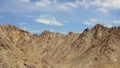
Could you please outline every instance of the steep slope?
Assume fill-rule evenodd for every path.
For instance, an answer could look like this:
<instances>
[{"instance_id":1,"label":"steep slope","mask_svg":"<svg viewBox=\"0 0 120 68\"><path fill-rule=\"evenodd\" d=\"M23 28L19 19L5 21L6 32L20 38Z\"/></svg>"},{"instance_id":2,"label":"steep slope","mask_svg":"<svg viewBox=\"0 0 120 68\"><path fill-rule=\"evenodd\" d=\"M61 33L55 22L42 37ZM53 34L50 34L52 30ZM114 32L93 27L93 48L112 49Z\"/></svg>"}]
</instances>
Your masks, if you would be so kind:
<instances>
[{"instance_id":1,"label":"steep slope","mask_svg":"<svg viewBox=\"0 0 120 68\"><path fill-rule=\"evenodd\" d=\"M102 26L104 25L97 24L97 25L90 29L90 28L85 29L83 32L84 33L76 33L70 32L66 35L63 35L63 34L46 31L42 32L42 34L38 35L33 35L14 26L10 25L1 25L0 28L0 68L119 68L120 64L120 27L115 27L109 28Z\"/></svg>"}]
</instances>

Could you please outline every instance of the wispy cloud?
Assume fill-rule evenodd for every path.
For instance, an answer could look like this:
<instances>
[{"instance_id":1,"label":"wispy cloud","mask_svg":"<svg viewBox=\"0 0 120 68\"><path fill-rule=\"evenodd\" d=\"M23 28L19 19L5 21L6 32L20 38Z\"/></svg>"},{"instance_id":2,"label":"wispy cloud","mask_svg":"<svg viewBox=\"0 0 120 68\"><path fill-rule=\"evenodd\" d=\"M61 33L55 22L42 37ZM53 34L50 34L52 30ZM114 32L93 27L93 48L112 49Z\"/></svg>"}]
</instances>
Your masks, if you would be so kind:
<instances>
[{"instance_id":1,"label":"wispy cloud","mask_svg":"<svg viewBox=\"0 0 120 68\"><path fill-rule=\"evenodd\" d=\"M87 25L93 25L94 23L89 21L85 21L84 24Z\"/></svg>"},{"instance_id":2,"label":"wispy cloud","mask_svg":"<svg viewBox=\"0 0 120 68\"><path fill-rule=\"evenodd\" d=\"M57 0L40 0L33 2L30 0L11 0L13 1L6 0L4 3L4 7L0 7L1 9L0 10L3 12L10 12L15 13L28 12L26 13L33 12L37 12L48 11L46 12L53 11L57 11L61 10L64 11L72 9L78 7L80 2L77 0L72 2L70 1L62 3ZM16 5L17 3L17 7Z\"/></svg>"},{"instance_id":3,"label":"wispy cloud","mask_svg":"<svg viewBox=\"0 0 120 68\"><path fill-rule=\"evenodd\" d=\"M43 31L39 30L38 30L31 28L25 27L21 27L21 29L22 29L29 32L33 34L37 34L35 33L39 34Z\"/></svg>"},{"instance_id":4,"label":"wispy cloud","mask_svg":"<svg viewBox=\"0 0 120 68\"><path fill-rule=\"evenodd\" d=\"M20 22L19 25L26 25L28 23L24 22Z\"/></svg>"},{"instance_id":5,"label":"wispy cloud","mask_svg":"<svg viewBox=\"0 0 120 68\"><path fill-rule=\"evenodd\" d=\"M48 7L48 4L44 2L36 2L35 4L39 7Z\"/></svg>"},{"instance_id":6,"label":"wispy cloud","mask_svg":"<svg viewBox=\"0 0 120 68\"><path fill-rule=\"evenodd\" d=\"M120 20L112 20L112 19L108 21L106 21L102 18L103 19L93 18L92 18L89 20L82 23L88 26L93 26L98 23L101 24L105 25L107 27L113 27L115 25L119 25L120 24Z\"/></svg>"},{"instance_id":7,"label":"wispy cloud","mask_svg":"<svg viewBox=\"0 0 120 68\"><path fill-rule=\"evenodd\" d=\"M74 1L76 2L69 2L63 3L58 5L58 8L65 10L69 10L69 9L78 7L78 3L79 5L78 1Z\"/></svg>"},{"instance_id":8,"label":"wispy cloud","mask_svg":"<svg viewBox=\"0 0 120 68\"><path fill-rule=\"evenodd\" d=\"M96 6L96 9L101 11L102 12L106 12L110 10L108 9L120 9L120 0L97 0L89 1L85 0L87 1L83 0L81 4L85 6L91 7L92 6Z\"/></svg>"},{"instance_id":9,"label":"wispy cloud","mask_svg":"<svg viewBox=\"0 0 120 68\"><path fill-rule=\"evenodd\" d=\"M94 1L94 5L105 8L116 9L120 9L120 0L103 0L105 1L101 0L96 1L98 0Z\"/></svg>"},{"instance_id":10,"label":"wispy cloud","mask_svg":"<svg viewBox=\"0 0 120 68\"><path fill-rule=\"evenodd\" d=\"M19 0L22 2L30 2L30 0Z\"/></svg>"},{"instance_id":11,"label":"wispy cloud","mask_svg":"<svg viewBox=\"0 0 120 68\"><path fill-rule=\"evenodd\" d=\"M93 18L88 21L83 22L83 24L88 25L96 25L94 24L99 23L99 20L97 18Z\"/></svg>"},{"instance_id":12,"label":"wispy cloud","mask_svg":"<svg viewBox=\"0 0 120 68\"><path fill-rule=\"evenodd\" d=\"M96 10L99 11L104 12L108 12L110 8L111 9L115 9L113 10L118 9L120 9L120 0L90 0L92 1L86 0L78 0L72 1L62 2L62 3L57 0L40 0L33 2L30 0L13 0L11 1L8 0L4 1L7 6L1 7L0 6L2 12L3 10L5 11L14 12L12 11L17 12L32 12L30 11L34 12L39 11L37 12L45 10L46 11L50 10L54 11L59 10L65 11L71 9L75 9L73 8L79 7L80 10L80 7L85 7L90 8L94 6L95 8L96 6ZM46 7L48 8L43 8ZM16 5L17 3L17 7Z\"/></svg>"},{"instance_id":13,"label":"wispy cloud","mask_svg":"<svg viewBox=\"0 0 120 68\"><path fill-rule=\"evenodd\" d=\"M50 29L51 32L54 32L56 30L54 29Z\"/></svg>"},{"instance_id":14,"label":"wispy cloud","mask_svg":"<svg viewBox=\"0 0 120 68\"><path fill-rule=\"evenodd\" d=\"M60 26L64 25L60 22L54 17L50 15L41 15L40 17L36 19L36 22L41 23L48 25L52 25Z\"/></svg>"},{"instance_id":15,"label":"wispy cloud","mask_svg":"<svg viewBox=\"0 0 120 68\"><path fill-rule=\"evenodd\" d=\"M110 11L108 9L104 8L99 8L95 10L102 12L103 13L108 13Z\"/></svg>"},{"instance_id":16,"label":"wispy cloud","mask_svg":"<svg viewBox=\"0 0 120 68\"><path fill-rule=\"evenodd\" d=\"M36 5L39 7L49 7L51 5L52 1L48 0L43 0L35 2L35 6Z\"/></svg>"},{"instance_id":17,"label":"wispy cloud","mask_svg":"<svg viewBox=\"0 0 120 68\"><path fill-rule=\"evenodd\" d=\"M119 24L120 24L120 20L113 20L114 23Z\"/></svg>"}]
</instances>

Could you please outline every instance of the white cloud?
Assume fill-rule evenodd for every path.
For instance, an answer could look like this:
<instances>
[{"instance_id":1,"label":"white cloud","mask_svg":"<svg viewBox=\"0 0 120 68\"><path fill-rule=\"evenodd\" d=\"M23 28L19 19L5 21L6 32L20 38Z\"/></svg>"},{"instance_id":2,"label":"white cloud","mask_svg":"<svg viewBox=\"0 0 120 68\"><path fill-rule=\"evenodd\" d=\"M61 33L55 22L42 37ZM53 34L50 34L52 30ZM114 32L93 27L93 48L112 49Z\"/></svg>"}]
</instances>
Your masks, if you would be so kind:
<instances>
[{"instance_id":1,"label":"white cloud","mask_svg":"<svg viewBox=\"0 0 120 68\"><path fill-rule=\"evenodd\" d=\"M32 1L28 0L10 0L12 1L8 0L2 1L3 4L1 5L4 7L0 7L0 11L3 12L9 12L17 14L18 13L28 13L38 11L38 7L36 7L36 6Z\"/></svg>"},{"instance_id":2,"label":"white cloud","mask_svg":"<svg viewBox=\"0 0 120 68\"><path fill-rule=\"evenodd\" d=\"M54 32L56 30L54 29L50 29L51 32Z\"/></svg>"},{"instance_id":3,"label":"white cloud","mask_svg":"<svg viewBox=\"0 0 120 68\"><path fill-rule=\"evenodd\" d=\"M67 10L71 8L75 8L78 7L78 1L74 1L76 2L68 2L60 4L58 6L60 9Z\"/></svg>"},{"instance_id":4,"label":"white cloud","mask_svg":"<svg viewBox=\"0 0 120 68\"><path fill-rule=\"evenodd\" d=\"M90 7L90 3L86 2L88 1L82 0L80 1L79 2L80 5L85 7L86 8Z\"/></svg>"},{"instance_id":5,"label":"white cloud","mask_svg":"<svg viewBox=\"0 0 120 68\"><path fill-rule=\"evenodd\" d=\"M84 24L89 26L93 26L97 24L98 24L98 22L95 22L87 21L82 24ZM101 24L109 28L113 26L112 23L99 22L100 25Z\"/></svg>"},{"instance_id":6,"label":"white cloud","mask_svg":"<svg viewBox=\"0 0 120 68\"><path fill-rule=\"evenodd\" d=\"M35 6L36 5L39 7L49 7L51 5L52 1L48 0L41 0L43 1L39 1L35 2Z\"/></svg>"},{"instance_id":7,"label":"white cloud","mask_svg":"<svg viewBox=\"0 0 120 68\"><path fill-rule=\"evenodd\" d=\"M18 24L22 25L26 25L28 23L24 22L22 22Z\"/></svg>"},{"instance_id":8,"label":"white cloud","mask_svg":"<svg viewBox=\"0 0 120 68\"><path fill-rule=\"evenodd\" d=\"M22 29L29 32L33 34L39 33L43 32L41 30L37 30L32 28L25 27L21 27L21 29Z\"/></svg>"},{"instance_id":9,"label":"white cloud","mask_svg":"<svg viewBox=\"0 0 120 68\"><path fill-rule=\"evenodd\" d=\"M120 24L120 20L112 20L108 19L110 20L108 21L103 20L105 19L93 18L91 19L87 21L86 21L82 23L89 26L93 26L98 23L103 25L109 28L114 26L115 25L119 25Z\"/></svg>"},{"instance_id":10,"label":"white cloud","mask_svg":"<svg viewBox=\"0 0 120 68\"><path fill-rule=\"evenodd\" d=\"M36 5L39 7L46 7L58 9L67 10L71 8L76 8L78 5L78 1L70 2L60 3L59 4L57 0L42 0L35 2L35 6Z\"/></svg>"},{"instance_id":11,"label":"white cloud","mask_svg":"<svg viewBox=\"0 0 120 68\"><path fill-rule=\"evenodd\" d=\"M104 8L108 8L109 10L109 8L114 9L120 9L120 0L96 0L89 2L89 5L94 5L98 7Z\"/></svg>"},{"instance_id":12,"label":"white cloud","mask_svg":"<svg viewBox=\"0 0 120 68\"><path fill-rule=\"evenodd\" d=\"M75 8L81 6L88 7L86 8L94 6L95 8L96 6L96 10L101 12L105 13L109 11L109 9L120 9L120 0L90 0L92 1L86 0L76 0L72 2L70 1L62 3L60 3L56 0L39 0L41 1L37 1L35 4L40 7L48 7L52 9L53 8L61 10L67 10Z\"/></svg>"},{"instance_id":13,"label":"white cloud","mask_svg":"<svg viewBox=\"0 0 120 68\"><path fill-rule=\"evenodd\" d=\"M51 4L52 2L52 0L41 0L44 2L48 4Z\"/></svg>"},{"instance_id":14,"label":"white cloud","mask_svg":"<svg viewBox=\"0 0 120 68\"><path fill-rule=\"evenodd\" d=\"M105 13L109 11L111 9L120 9L120 0L90 0L92 1L86 0L82 0L81 2L80 0L80 5L81 5L88 8L89 7L94 7L92 6L96 7L97 12L98 11L105 12Z\"/></svg>"},{"instance_id":15,"label":"white cloud","mask_svg":"<svg viewBox=\"0 0 120 68\"><path fill-rule=\"evenodd\" d=\"M120 20L113 20L114 23L119 24L120 24Z\"/></svg>"},{"instance_id":16,"label":"white cloud","mask_svg":"<svg viewBox=\"0 0 120 68\"><path fill-rule=\"evenodd\" d=\"M104 25L107 26L109 28L113 27L113 25L107 24L108 25Z\"/></svg>"},{"instance_id":17,"label":"white cloud","mask_svg":"<svg viewBox=\"0 0 120 68\"><path fill-rule=\"evenodd\" d=\"M62 3L57 0L42 0L34 1L34 2L31 0L32 1L28 0L16 0L8 1L10 0L5 0L5 2L3 4L4 7L0 7L1 9L0 10L1 12L5 12L20 13L30 13L34 12L32 13L37 12L43 12L48 11L46 12L56 11L60 11L58 10L66 11L63 9L72 9L77 7L78 5L77 1L71 2L70 1Z\"/></svg>"},{"instance_id":18,"label":"white cloud","mask_svg":"<svg viewBox=\"0 0 120 68\"><path fill-rule=\"evenodd\" d=\"M36 22L41 23L48 25L52 25L61 26L64 25L58 21L58 19L57 21L55 17L48 15L41 15L40 17L36 19Z\"/></svg>"},{"instance_id":19,"label":"white cloud","mask_svg":"<svg viewBox=\"0 0 120 68\"><path fill-rule=\"evenodd\" d=\"M87 25L93 25L93 22L85 21L84 24Z\"/></svg>"},{"instance_id":20,"label":"white cloud","mask_svg":"<svg viewBox=\"0 0 120 68\"><path fill-rule=\"evenodd\" d=\"M98 22L98 19L97 18L93 18L89 21L94 22Z\"/></svg>"},{"instance_id":21,"label":"white cloud","mask_svg":"<svg viewBox=\"0 0 120 68\"><path fill-rule=\"evenodd\" d=\"M93 7L93 5L96 9L97 10L102 12L106 12L110 10L108 9L120 9L120 0L77 0L64 2L60 2L57 0L40 0L33 2L29 0L16 0L8 1L10 0L5 0L4 7L0 7L1 8L0 11L2 12L6 11L11 12L16 12L14 13L21 12L34 12L38 11L36 12L43 11L49 11L47 10L52 11L61 10L65 11L64 10L72 9L72 10L77 7L84 7L82 6L87 7ZM48 7L49 8L44 8L44 7ZM16 5L17 3L17 7ZM23 3L24 2L26 3Z\"/></svg>"},{"instance_id":22,"label":"white cloud","mask_svg":"<svg viewBox=\"0 0 120 68\"><path fill-rule=\"evenodd\" d=\"M69 9L66 5L62 4L64 5L59 5L59 8L64 10L68 10Z\"/></svg>"},{"instance_id":23,"label":"white cloud","mask_svg":"<svg viewBox=\"0 0 120 68\"><path fill-rule=\"evenodd\" d=\"M101 7L108 8L116 9L120 9L120 0L104 0L106 1L101 1L101 3L99 4Z\"/></svg>"},{"instance_id":24,"label":"white cloud","mask_svg":"<svg viewBox=\"0 0 120 68\"><path fill-rule=\"evenodd\" d=\"M105 24L101 21L99 20L101 19L96 18L92 18L88 21L84 21L86 22L82 23L90 26L92 26L99 23L100 24Z\"/></svg>"},{"instance_id":25,"label":"white cloud","mask_svg":"<svg viewBox=\"0 0 120 68\"><path fill-rule=\"evenodd\" d=\"M30 0L20 0L23 2L30 2Z\"/></svg>"},{"instance_id":26,"label":"white cloud","mask_svg":"<svg viewBox=\"0 0 120 68\"><path fill-rule=\"evenodd\" d=\"M94 25L100 22L99 21L97 18L93 18L88 21L86 21L82 24L90 25Z\"/></svg>"},{"instance_id":27,"label":"white cloud","mask_svg":"<svg viewBox=\"0 0 120 68\"><path fill-rule=\"evenodd\" d=\"M44 2L36 2L35 4L40 7L47 7L48 5Z\"/></svg>"},{"instance_id":28,"label":"white cloud","mask_svg":"<svg viewBox=\"0 0 120 68\"><path fill-rule=\"evenodd\" d=\"M39 30L30 30L31 33L41 33L41 31Z\"/></svg>"},{"instance_id":29,"label":"white cloud","mask_svg":"<svg viewBox=\"0 0 120 68\"><path fill-rule=\"evenodd\" d=\"M99 11L103 13L105 13L109 12L109 10L105 8L99 8L95 10Z\"/></svg>"},{"instance_id":30,"label":"white cloud","mask_svg":"<svg viewBox=\"0 0 120 68\"><path fill-rule=\"evenodd\" d=\"M20 28L24 30L29 30L29 28L23 27Z\"/></svg>"},{"instance_id":31,"label":"white cloud","mask_svg":"<svg viewBox=\"0 0 120 68\"><path fill-rule=\"evenodd\" d=\"M101 5L103 7L107 8L120 9L120 0L106 0L102 2Z\"/></svg>"}]
</instances>

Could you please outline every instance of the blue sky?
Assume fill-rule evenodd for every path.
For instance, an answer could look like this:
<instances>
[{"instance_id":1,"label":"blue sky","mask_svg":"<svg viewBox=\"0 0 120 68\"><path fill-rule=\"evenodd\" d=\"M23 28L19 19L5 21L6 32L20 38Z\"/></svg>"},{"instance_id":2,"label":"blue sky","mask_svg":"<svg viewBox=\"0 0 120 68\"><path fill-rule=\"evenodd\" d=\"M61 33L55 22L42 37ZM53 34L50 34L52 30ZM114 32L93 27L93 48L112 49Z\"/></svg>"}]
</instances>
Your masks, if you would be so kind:
<instances>
[{"instance_id":1,"label":"blue sky","mask_svg":"<svg viewBox=\"0 0 120 68\"><path fill-rule=\"evenodd\" d=\"M20 28L30 32L32 33L36 33L40 34L42 31L47 30L55 32L66 33L71 32L69 31L76 32L81 32L86 28L90 28L94 26L95 24L99 23L104 25L108 27L116 26L120 26L120 0L0 0L0 25L5 24L11 24L16 26Z\"/></svg>"}]
</instances>

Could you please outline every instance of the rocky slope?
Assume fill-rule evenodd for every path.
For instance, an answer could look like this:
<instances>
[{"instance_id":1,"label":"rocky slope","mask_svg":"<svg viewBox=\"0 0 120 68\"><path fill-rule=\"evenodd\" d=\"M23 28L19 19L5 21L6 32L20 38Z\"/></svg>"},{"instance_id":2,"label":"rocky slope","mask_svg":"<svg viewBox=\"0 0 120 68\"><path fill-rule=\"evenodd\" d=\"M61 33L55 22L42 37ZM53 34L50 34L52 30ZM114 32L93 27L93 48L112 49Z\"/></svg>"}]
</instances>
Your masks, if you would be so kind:
<instances>
[{"instance_id":1,"label":"rocky slope","mask_svg":"<svg viewBox=\"0 0 120 68\"><path fill-rule=\"evenodd\" d=\"M90 29L90 28L85 29L80 35L80 33L76 33L70 32L66 35L63 35L63 34L46 31L42 32L42 34L38 35L33 35L14 26L10 25L1 25L0 28L0 68L120 68L120 27L115 27L109 28L102 26L104 25L97 24L97 25Z\"/></svg>"}]
</instances>

